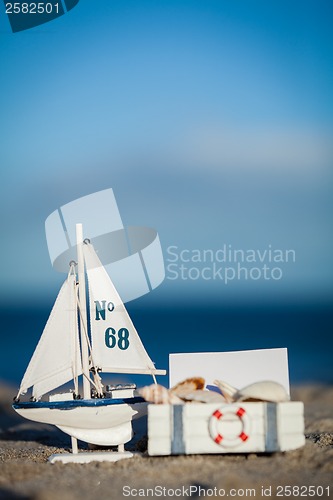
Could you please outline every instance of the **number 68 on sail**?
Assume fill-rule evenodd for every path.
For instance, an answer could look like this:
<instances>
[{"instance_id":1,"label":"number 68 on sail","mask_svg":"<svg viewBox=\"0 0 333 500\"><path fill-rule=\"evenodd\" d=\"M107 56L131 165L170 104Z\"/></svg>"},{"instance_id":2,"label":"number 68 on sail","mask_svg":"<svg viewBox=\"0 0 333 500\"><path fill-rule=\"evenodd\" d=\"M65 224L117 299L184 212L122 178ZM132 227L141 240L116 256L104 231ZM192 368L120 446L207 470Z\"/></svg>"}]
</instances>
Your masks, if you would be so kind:
<instances>
[{"instance_id":1,"label":"number 68 on sail","mask_svg":"<svg viewBox=\"0 0 333 500\"><path fill-rule=\"evenodd\" d=\"M117 347L122 350L128 349L130 343L129 336L130 338L130 333L128 329L123 327L116 331L111 325L105 329L105 344L108 348L112 348ZM114 311L115 307L113 302L108 302L105 300L101 301L95 301L95 312L96 310L95 319L97 321L101 320L106 321L106 311L111 313Z\"/></svg>"}]
</instances>

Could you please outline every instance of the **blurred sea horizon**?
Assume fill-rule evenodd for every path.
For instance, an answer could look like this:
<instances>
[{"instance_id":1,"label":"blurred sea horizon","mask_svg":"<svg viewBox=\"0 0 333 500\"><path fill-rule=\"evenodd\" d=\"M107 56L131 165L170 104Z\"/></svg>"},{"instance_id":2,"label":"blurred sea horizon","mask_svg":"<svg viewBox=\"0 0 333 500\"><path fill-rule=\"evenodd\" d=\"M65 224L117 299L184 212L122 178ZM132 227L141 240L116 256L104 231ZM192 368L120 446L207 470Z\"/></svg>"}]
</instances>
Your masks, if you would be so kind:
<instances>
[{"instance_id":1,"label":"blurred sea horizon","mask_svg":"<svg viewBox=\"0 0 333 500\"><path fill-rule=\"evenodd\" d=\"M196 308L190 303L144 306L137 301L126 306L137 329L145 347L157 368L168 369L168 357L170 353L185 352L215 352L287 347L288 351L290 383L295 384L314 382L329 384L333 383L333 373L331 355L333 347L333 339L330 328L333 317L333 304L296 304L234 305L209 304ZM17 309L13 307L0 308L0 315L2 330L2 358L0 370L0 381L18 386L39 339L50 312L47 307L42 306ZM151 376L136 376L130 379L139 385L151 383ZM158 378L158 382L168 386L168 376ZM112 376L104 375L106 383L113 381ZM120 379L127 383L129 376L124 375ZM216 375L223 379L223 366L220 373ZM200 366L197 374L200 376ZM120 377L116 376L117 382Z\"/></svg>"}]
</instances>

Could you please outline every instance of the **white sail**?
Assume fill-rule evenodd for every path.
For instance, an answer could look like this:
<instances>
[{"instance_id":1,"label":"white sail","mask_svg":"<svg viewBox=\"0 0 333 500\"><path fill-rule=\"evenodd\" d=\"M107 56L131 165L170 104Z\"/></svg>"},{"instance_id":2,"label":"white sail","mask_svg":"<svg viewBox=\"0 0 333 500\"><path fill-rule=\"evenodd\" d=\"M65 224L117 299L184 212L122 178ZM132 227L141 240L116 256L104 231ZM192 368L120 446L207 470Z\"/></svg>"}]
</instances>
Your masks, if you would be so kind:
<instances>
[{"instance_id":1,"label":"white sail","mask_svg":"<svg viewBox=\"0 0 333 500\"><path fill-rule=\"evenodd\" d=\"M166 374L164 370L156 370L154 365L146 351L121 299L110 278L90 243L84 245L84 257L87 270L89 293L89 303L92 346L92 356L94 365L105 372L124 373Z\"/></svg>"},{"instance_id":2,"label":"white sail","mask_svg":"<svg viewBox=\"0 0 333 500\"><path fill-rule=\"evenodd\" d=\"M21 383L19 394L24 394L33 385L33 395L37 400L44 394L54 389L59 387L73 378L82 374L82 367L80 358L79 341L78 336L76 294L75 285L75 276L71 273L64 283L59 293L41 337L29 364Z\"/></svg>"}]
</instances>

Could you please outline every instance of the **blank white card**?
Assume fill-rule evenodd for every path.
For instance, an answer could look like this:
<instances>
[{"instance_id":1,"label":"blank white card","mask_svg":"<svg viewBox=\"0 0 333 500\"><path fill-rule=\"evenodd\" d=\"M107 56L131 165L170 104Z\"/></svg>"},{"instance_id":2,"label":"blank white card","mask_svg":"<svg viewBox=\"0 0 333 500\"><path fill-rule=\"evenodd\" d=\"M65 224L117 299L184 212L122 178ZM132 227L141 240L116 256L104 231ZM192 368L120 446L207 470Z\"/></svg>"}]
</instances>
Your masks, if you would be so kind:
<instances>
[{"instance_id":1,"label":"blank white card","mask_svg":"<svg viewBox=\"0 0 333 500\"><path fill-rule=\"evenodd\" d=\"M288 358L287 348L278 348L276 349L268 349L228 352L182 353L169 354L169 379L170 387L187 378L200 376L204 378L206 382L206 386L213 385L214 380L218 379L226 382L237 388L241 388L249 384L260 381L267 380L275 381L279 383L290 393L289 381Z\"/></svg>"}]
</instances>

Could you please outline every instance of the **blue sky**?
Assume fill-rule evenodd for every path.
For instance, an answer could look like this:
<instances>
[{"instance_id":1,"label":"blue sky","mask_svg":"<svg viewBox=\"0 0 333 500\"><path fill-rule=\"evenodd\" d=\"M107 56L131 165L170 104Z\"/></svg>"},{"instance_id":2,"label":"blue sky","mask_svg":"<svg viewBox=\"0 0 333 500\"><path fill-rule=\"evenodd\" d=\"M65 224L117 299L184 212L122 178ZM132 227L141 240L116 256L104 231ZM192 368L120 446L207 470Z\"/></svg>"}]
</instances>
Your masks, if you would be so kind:
<instances>
[{"instance_id":1,"label":"blue sky","mask_svg":"<svg viewBox=\"0 0 333 500\"><path fill-rule=\"evenodd\" d=\"M56 20L30 30L12 34L2 4L0 8L1 162L1 295L5 301L28 292L31 299L53 294L62 278L50 266L44 232L44 220L54 209L74 199L102 189L113 187L125 224L151 226L158 230L164 251L171 245L191 249L219 248L226 243L238 248L294 248L297 254L296 263L286 267L284 279L279 282L238 282L226 287L217 282L199 280L195 282L167 281L154 293L156 297L204 292L206 297L259 297L323 300L332 293L332 207L333 35L332 28L333 8L330 1L179 1L137 1L81 0L73 10Z\"/></svg>"}]
</instances>

